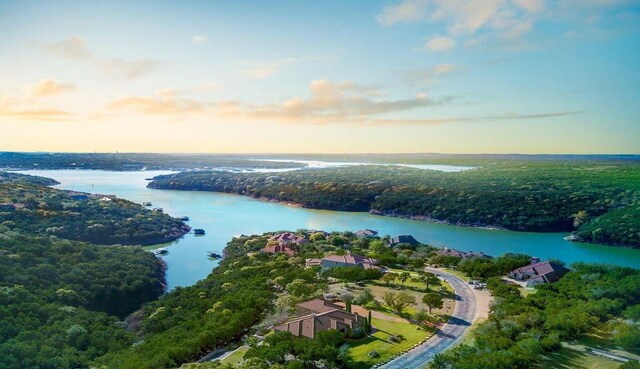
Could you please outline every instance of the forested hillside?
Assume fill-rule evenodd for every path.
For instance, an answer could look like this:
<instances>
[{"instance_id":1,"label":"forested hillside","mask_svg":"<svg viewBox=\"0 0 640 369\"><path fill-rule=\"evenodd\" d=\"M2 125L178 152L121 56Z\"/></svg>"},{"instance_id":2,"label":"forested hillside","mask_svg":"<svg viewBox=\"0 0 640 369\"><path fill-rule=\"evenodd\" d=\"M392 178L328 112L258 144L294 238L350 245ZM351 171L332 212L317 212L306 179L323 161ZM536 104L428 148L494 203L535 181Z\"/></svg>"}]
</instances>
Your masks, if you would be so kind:
<instances>
[{"instance_id":1,"label":"forested hillside","mask_svg":"<svg viewBox=\"0 0 640 369\"><path fill-rule=\"evenodd\" d=\"M29 236L10 230L5 226L0 226L0 367L8 369L34 369L55 368L64 369L87 368L90 361L110 351L125 349L133 343L134 336L123 329L123 324L118 322L145 302L156 299L163 291L164 272L162 263L151 253L142 249L123 246L107 247L43 236Z\"/></svg>"},{"instance_id":2,"label":"forested hillside","mask_svg":"<svg viewBox=\"0 0 640 369\"><path fill-rule=\"evenodd\" d=\"M45 177L30 175L23 174L12 172L8 172L0 171L0 183L23 184L31 184L35 185L48 186L58 184L58 183L55 179Z\"/></svg>"},{"instance_id":3,"label":"forested hillside","mask_svg":"<svg viewBox=\"0 0 640 369\"><path fill-rule=\"evenodd\" d=\"M147 245L168 242L177 238L189 231L189 227L182 222L165 214L147 209L138 204L126 200L98 195L59 190L47 187L13 182L9 183L0 183L0 224L25 234L50 235L73 240L81 240L99 244L108 244Z\"/></svg>"},{"instance_id":4,"label":"forested hillside","mask_svg":"<svg viewBox=\"0 0 640 369\"><path fill-rule=\"evenodd\" d=\"M121 320L147 302L157 299L164 291L164 264L151 253L140 248L128 246L105 246L83 242L88 241L101 244L147 244L178 237L188 230L184 224L164 214L153 212L129 201L90 194L59 190L43 186L57 183L47 178L0 172L0 367L10 369L36 369L55 368L64 369L87 368L90 362L110 351L122 350L134 344L134 335L126 331Z\"/></svg>"},{"instance_id":5,"label":"forested hillside","mask_svg":"<svg viewBox=\"0 0 640 369\"><path fill-rule=\"evenodd\" d=\"M297 203L310 208L352 211L369 211L385 215L413 217L462 225L499 227L517 231L564 232L578 231L577 235L586 241L640 247L640 232L637 208L640 198L640 164L633 161L524 161L484 160L478 168L457 173L451 173L389 166L359 166L327 169L303 170L281 173L228 173L213 171L195 171L156 177L148 186L154 188L225 192ZM609 214L600 222L596 222L602 214Z\"/></svg>"}]
</instances>

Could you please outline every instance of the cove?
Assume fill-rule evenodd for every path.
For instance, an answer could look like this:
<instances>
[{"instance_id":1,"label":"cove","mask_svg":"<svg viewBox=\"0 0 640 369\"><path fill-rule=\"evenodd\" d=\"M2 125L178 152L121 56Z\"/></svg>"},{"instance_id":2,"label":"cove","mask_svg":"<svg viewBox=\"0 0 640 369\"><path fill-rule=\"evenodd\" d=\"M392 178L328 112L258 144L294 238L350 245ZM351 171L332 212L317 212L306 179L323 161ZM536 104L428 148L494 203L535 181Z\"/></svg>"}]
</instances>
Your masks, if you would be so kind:
<instances>
[{"instance_id":1,"label":"cove","mask_svg":"<svg viewBox=\"0 0 640 369\"><path fill-rule=\"evenodd\" d=\"M199 236L189 234L169 244L156 247L167 247L169 252L163 258L168 265L167 276L168 289L191 285L208 275L219 262L208 258L205 252L210 251L221 253L227 242L234 236L241 234L259 234L270 231L305 229L332 231L356 230L366 228L378 230L381 235L411 234L421 242L464 250L482 251L495 256L508 252L521 252L544 259L557 258L570 264L578 261L613 264L640 268L640 250L570 242L563 239L565 233L541 233L519 232L462 227L361 213L315 210L289 206L279 203L263 201L243 196L219 193L148 189L146 178L169 173L165 171L120 172L91 170L36 170L23 173L53 178L60 182L57 188L113 195L139 203L150 202L172 216L189 216L188 224L195 228L204 228L207 235Z\"/></svg>"}]
</instances>

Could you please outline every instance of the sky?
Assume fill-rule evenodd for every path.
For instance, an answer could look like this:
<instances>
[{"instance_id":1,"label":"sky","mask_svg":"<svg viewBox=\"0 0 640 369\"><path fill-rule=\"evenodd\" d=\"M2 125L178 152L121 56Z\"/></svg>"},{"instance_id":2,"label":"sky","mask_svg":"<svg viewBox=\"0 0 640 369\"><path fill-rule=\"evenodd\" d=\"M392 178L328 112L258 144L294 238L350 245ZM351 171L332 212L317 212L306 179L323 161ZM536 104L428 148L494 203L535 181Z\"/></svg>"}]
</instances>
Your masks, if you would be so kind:
<instances>
[{"instance_id":1,"label":"sky","mask_svg":"<svg viewBox=\"0 0 640 369\"><path fill-rule=\"evenodd\" d=\"M640 154L640 0L522 0L242 1L8 1L0 0L0 151L251 153L515 153Z\"/></svg>"}]
</instances>

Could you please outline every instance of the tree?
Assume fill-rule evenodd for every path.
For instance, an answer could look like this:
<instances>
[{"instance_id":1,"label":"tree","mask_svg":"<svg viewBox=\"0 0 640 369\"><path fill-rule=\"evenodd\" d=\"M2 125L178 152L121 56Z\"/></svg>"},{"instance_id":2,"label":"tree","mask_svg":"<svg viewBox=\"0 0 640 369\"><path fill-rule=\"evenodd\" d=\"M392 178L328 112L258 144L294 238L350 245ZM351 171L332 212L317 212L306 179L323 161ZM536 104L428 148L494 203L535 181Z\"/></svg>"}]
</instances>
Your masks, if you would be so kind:
<instances>
[{"instance_id":1,"label":"tree","mask_svg":"<svg viewBox=\"0 0 640 369\"><path fill-rule=\"evenodd\" d=\"M387 291L383 296L383 300L391 310L395 312L396 314L401 315L407 307L411 305L416 303L415 296L405 291L398 292L397 294L390 291Z\"/></svg>"},{"instance_id":2,"label":"tree","mask_svg":"<svg viewBox=\"0 0 640 369\"><path fill-rule=\"evenodd\" d=\"M354 299L354 303L355 303L362 306L366 305L374 301L375 297L374 296L369 288L364 288L360 294Z\"/></svg>"},{"instance_id":3,"label":"tree","mask_svg":"<svg viewBox=\"0 0 640 369\"><path fill-rule=\"evenodd\" d=\"M393 310L394 302L395 298L395 294L393 292L389 291L388 291L383 294L382 299L387 306L391 309Z\"/></svg>"},{"instance_id":4,"label":"tree","mask_svg":"<svg viewBox=\"0 0 640 369\"><path fill-rule=\"evenodd\" d=\"M417 324L422 325L430 323L434 323L438 320L436 318L425 310L422 309L420 310L414 314L412 318Z\"/></svg>"},{"instance_id":5,"label":"tree","mask_svg":"<svg viewBox=\"0 0 640 369\"><path fill-rule=\"evenodd\" d=\"M393 284L397 277L397 274L393 273L387 273L383 275L381 279L381 280L387 285Z\"/></svg>"},{"instance_id":6,"label":"tree","mask_svg":"<svg viewBox=\"0 0 640 369\"><path fill-rule=\"evenodd\" d=\"M256 357L252 357L243 362L238 368L241 369L269 369L269 364L263 359Z\"/></svg>"},{"instance_id":7,"label":"tree","mask_svg":"<svg viewBox=\"0 0 640 369\"><path fill-rule=\"evenodd\" d=\"M398 279L401 283L403 285L409 279L411 275L410 273L405 271L399 274Z\"/></svg>"},{"instance_id":8,"label":"tree","mask_svg":"<svg viewBox=\"0 0 640 369\"><path fill-rule=\"evenodd\" d=\"M429 272L425 272L419 276L419 280L423 283L425 284L427 290L429 290L432 286L436 286L441 284L441 282L439 278L434 274Z\"/></svg>"},{"instance_id":9,"label":"tree","mask_svg":"<svg viewBox=\"0 0 640 369\"><path fill-rule=\"evenodd\" d=\"M299 298L305 298L310 296L317 291L317 286L313 284L309 283L302 279L295 279L290 283L286 286L286 290L293 296Z\"/></svg>"},{"instance_id":10,"label":"tree","mask_svg":"<svg viewBox=\"0 0 640 369\"><path fill-rule=\"evenodd\" d=\"M424 304L428 306L429 311L430 315L432 313L432 309L435 308L439 309L443 307L444 306L443 302L444 302L442 297L439 293L433 292L428 292L423 296L422 301Z\"/></svg>"}]
</instances>

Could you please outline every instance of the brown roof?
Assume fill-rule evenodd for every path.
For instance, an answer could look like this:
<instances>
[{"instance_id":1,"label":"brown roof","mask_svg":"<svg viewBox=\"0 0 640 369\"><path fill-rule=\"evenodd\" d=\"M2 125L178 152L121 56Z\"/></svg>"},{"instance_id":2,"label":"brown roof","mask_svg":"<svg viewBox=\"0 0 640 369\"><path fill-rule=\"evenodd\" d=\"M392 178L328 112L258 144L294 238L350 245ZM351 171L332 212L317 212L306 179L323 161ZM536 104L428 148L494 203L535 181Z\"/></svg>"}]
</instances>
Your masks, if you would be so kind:
<instances>
[{"instance_id":1,"label":"brown roof","mask_svg":"<svg viewBox=\"0 0 640 369\"><path fill-rule=\"evenodd\" d=\"M294 256L296 252L296 250L285 244L278 244L274 245L268 246L260 250L261 252L266 253L284 253L290 256Z\"/></svg>"},{"instance_id":2,"label":"brown roof","mask_svg":"<svg viewBox=\"0 0 640 369\"><path fill-rule=\"evenodd\" d=\"M341 310L342 308L341 306L325 300L321 299L315 299L300 303L296 306L306 309L315 313L323 313L328 311L337 310L335 309Z\"/></svg>"},{"instance_id":3,"label":"brown roof","mask_svg":"<svg viewBox=\"0 0 640 369\"><path fill-rule=\"evenodd\" d=\"M361 318L356 314L345 311L340 306L321 299L316 299L298 304L298 306L316 312L292 319L273 328L277 331L287 331L298 337L302 336L313 339L317 332L333 329L338 330L348 328L352 329L361 325Z\"/></svg>"},{"instance_id":4,"label":"brown roof","mask_svg":"<svg viewBox=\"0 0 640 369\"><path fill-rule=\"evenodd\" d=\"M306 243L307 241L304 237L294 234L296 233L288 232L278 234L274 235L269 238L270 241L277 241L284 244L293 243L299 244L302 243Z\"/></svg>"},{"instance_id":5,"label":"brown roof","mask_svg":"<svg viewBox=\"0 0 640 369\"><path fill-rule=\"evenodd\" d=\"M346 255L329 255L324 257L323 260L333 261L336 262L356 265L359 264L370 264L374 265L378 263L376 260L368 257L357 255L348 254Z\"/></svg>"}]
</instances>

